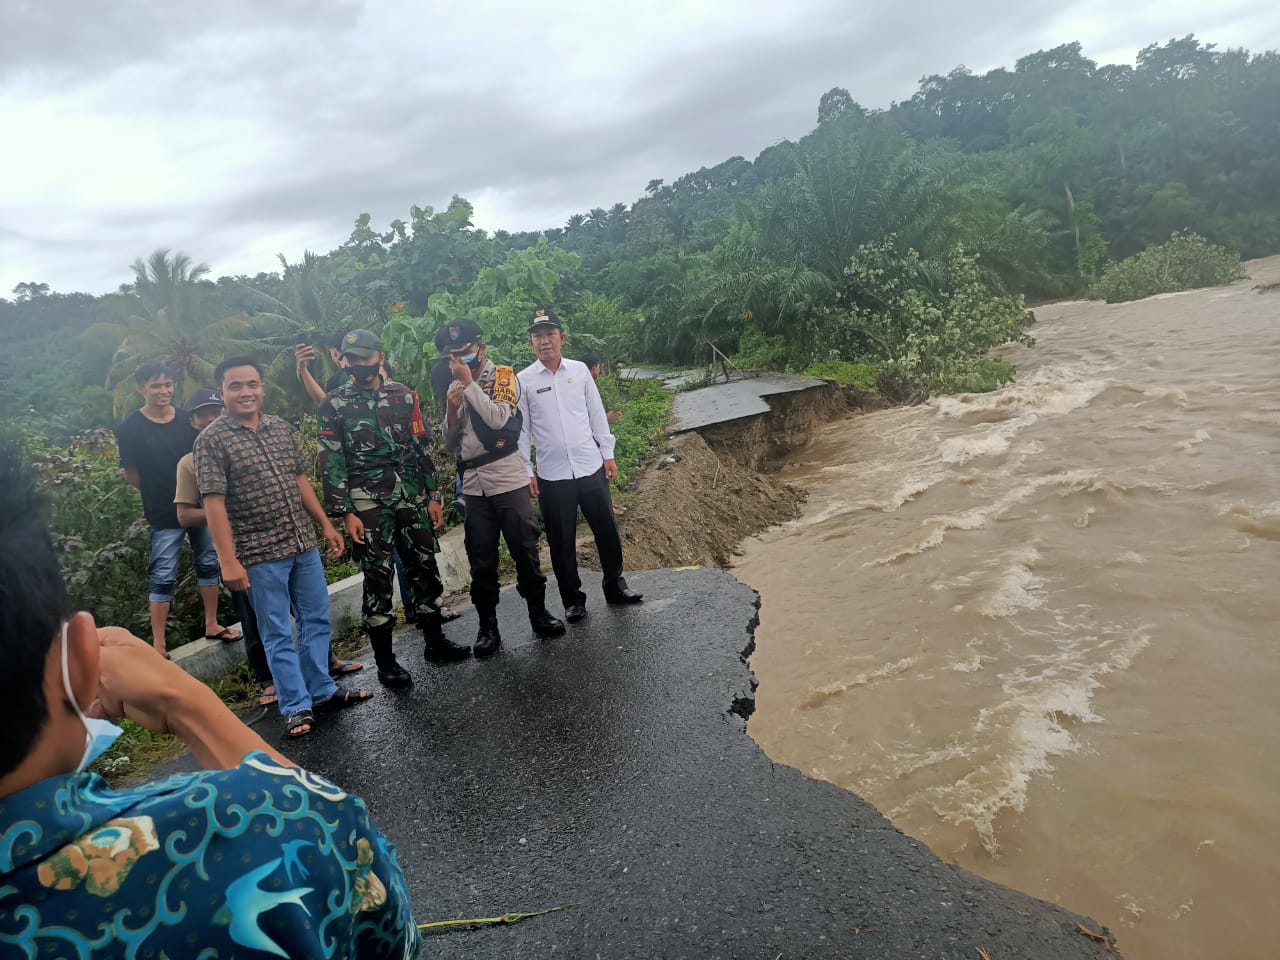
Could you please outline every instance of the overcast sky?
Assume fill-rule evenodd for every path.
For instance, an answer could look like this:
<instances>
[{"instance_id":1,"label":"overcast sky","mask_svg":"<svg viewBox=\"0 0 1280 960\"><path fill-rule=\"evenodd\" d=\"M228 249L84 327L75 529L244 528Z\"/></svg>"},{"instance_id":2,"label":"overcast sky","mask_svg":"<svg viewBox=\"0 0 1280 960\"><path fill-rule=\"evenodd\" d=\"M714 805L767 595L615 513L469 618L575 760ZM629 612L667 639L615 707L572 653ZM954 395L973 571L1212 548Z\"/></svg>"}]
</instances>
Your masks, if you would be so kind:
<instances>
[{"instance_id":1,"label":"overcast sky","mask_svg":"<svg viewBox=\"0 0 1280 960\"><path fill-rule=\"evenodd\" d=\"M346 237L357 214L369 211L380 228L415 204L443 207L455 192L474 202L478 227L517 230L560 225L572 213L636 199L652 177L671 178L735 155L751 158L774 142L803 135L814 125L819 95L838 84L868 107L911 96L920 78L962 64L979 73L1033 51L1077 39L1098 62L1131 62L1140 46L1193 32L1204 41L1256 50L1280 48L1280 5L1268 0L1041 0L903 3L899 0L647 0L633 3L353 0L0 0L0 297L21 281L47 282L57 291L106 292L130 278L128 263L158 247L181 250L212 265L214 276L276 269L275 255L330 250Z\"/></svg>"}]
</instances>

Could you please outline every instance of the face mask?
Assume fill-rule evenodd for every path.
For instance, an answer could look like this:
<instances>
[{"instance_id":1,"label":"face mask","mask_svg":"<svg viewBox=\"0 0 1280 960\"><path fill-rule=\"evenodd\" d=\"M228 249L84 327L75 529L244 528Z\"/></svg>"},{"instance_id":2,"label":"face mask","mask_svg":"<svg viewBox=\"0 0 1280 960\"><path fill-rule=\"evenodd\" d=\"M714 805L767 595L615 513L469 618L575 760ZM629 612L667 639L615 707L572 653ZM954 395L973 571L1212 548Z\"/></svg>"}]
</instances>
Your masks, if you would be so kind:
<instances>
[{"instance_id":1,"label":"face mask","mask_svg":"<svg viewBox=\"0 0 1280 960\"><path fill-rule=\"evenodd\" d=\"M455 359L459 360L474 370L479 364L478 351L465 356L456 356Z\"/></svg>"},{"instance_id":2,"label":"face mask","mask_svg":"<svg viewBox=\"0 0 1280 960\"><path fill-rule=\"evenodd\" d=\"M61 641L61 654L64 689L74 709L86 729L86 742L84 754L75 772L83 772L91 763L105 752L124 731L121 727L105 719L89 718L84 714L75 699L69 680L68 653L68 625L65 621L62 626Z\"/></svg>"},{"instance_id":3,"label":"face mask","mask_svg":"<svg viewBox=\"0 0 1280 960\"><path fill-rule=\"evenodd\" d=\"M350 364L345 368L347 372L352 375L356 382L366 382L374 378L379 373L380 365L378 364L360 365Z\"/></svg>"}]
</instances>

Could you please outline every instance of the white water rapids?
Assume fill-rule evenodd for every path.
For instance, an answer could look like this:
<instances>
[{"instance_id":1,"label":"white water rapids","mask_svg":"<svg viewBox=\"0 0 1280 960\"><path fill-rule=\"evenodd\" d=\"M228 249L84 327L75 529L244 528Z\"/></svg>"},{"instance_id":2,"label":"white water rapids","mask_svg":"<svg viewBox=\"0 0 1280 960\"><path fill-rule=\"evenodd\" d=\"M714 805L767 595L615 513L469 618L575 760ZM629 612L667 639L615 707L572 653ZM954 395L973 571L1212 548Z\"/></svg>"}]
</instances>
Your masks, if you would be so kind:
<instances>
[{"instance_id":1,"label":"white water rapids","mask_svg":"<svg viewBox=\"0 0 1280 960\"><path fill-rule=\"evenodd\" d=\"M749 543L734 572L763 595L753 665L761 685L749 730L772 758L854 790L943 857L993 879L1095 917L1115 930L1129 960L1280 956L1269 921L1280 890L1280 293L1258 294L1252 284L1280 279L1280 257L1249 264L1250 282L1119 305L1063 303L1037 309L1036 348L1011 351L1019 381L993 394L939 398L925 405L858 416L827 426L782 468L782 477L810 491L801 517Z\"/></svg>"}]
</instances>

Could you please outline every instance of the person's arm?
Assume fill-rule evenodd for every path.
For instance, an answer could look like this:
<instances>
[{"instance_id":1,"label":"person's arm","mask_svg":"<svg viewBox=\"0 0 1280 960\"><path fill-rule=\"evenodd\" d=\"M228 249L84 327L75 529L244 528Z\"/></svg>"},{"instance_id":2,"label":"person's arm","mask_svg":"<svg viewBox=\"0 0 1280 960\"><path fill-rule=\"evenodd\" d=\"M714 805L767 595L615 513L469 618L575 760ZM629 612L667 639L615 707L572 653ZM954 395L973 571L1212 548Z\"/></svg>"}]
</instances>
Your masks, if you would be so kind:
<instances>
[{"instance_id":1,"label":"person's arm","mask_svg":"<svg viewBox=\"0 0 1280 960\"><path fill-rule=\"evenodd\" d=\"M321 527L323 535L328 545L327 558L333 560L340 556L345 548L345 542L326 514L311 484L310 478L304 473L299 473L296 478L304 509Z\"/></svg>"},{"instance_id":2,"label":"person's arm","mask_svg":"<svg viewBox=\"0 0 1280 960\"><path fill-rule=\"evenodd\" d=\"M462 439L463 420L462 397L462 385L454 382L446 394L445 405L445 417L443 425L443 437L446 447L452 450L460 450Z\"/></svg>"},{"instance_id":3,"label":"person's arm","mask_svg":"<svg viewBox=\"0 0 1280 960\"><path fill-rule=\"evenodd\" d=\"M495 401L488 396L478 382L472 380L463 390L464 403L476 412L487 425L497 430L503 427L516 410L516 402Z\"/></svg>"},{"instance_id":4,"label":"person's arm","mask_svg":"<svg viewBox=\"0 0 1280 960\"><path fill-rule=\"evenodd\" d=\"M319 472L322 479L325 506L329 514L336 517L343 517L354 512L349 489L349 472L345 450L342 419L328 399L322 399L317 409L317 438L319 450Z\"/></svg>"},{"instance_id":5,"label":"person's arm","mask_svg":"<svg viewBox=\"0 0 1280 960\"><path fill-rule=\"evenodd\" d=\"M536 473L531 456L531 427L530 392L525 389L525 384L517 376L517 408L522 416L522 428L518 440L518 449L525 468L526 474L530 479L534 494L536 496Z\"/></svg>"},{"instance_id":6,"label":"person's arm","mask_svg":"<svg viewBox=\"0 0 1280 960\"><path fill-rule=\"evenodd\" d=\"M194 451L179 460L176 469L174 502L179 524L184 527L196 527L205 525L205 516L202 506L195 469Z\"/></svg>"},{"instance_id":7,"label":"person's arm","mask_svg":"<svg viewBox=\"0 0 1280 960\"><path fill-rule=\"evenodd\" d=\"M207 526L206 511L201 507L197 507L182 503L175 503L179 525L185 528Z\"/></svg>"},{"instance_id":8,"label":"person's arm","mask_svg":"<svg viewBox=\"0 0 1280 960\"><path fill-rule=\"evenodd\" d=\"M171 733L179 737L205 769L227 769L238 765L249 752L262 751L284 766L296 766L240 721L210 688L161 655L150 645L118 627L99 628L100 655L98 700L107 716L125 717L156 733Z\"/></svg>"},{"instance_id":9,"label":"person's arm","mask_svg":"<svg viewBox=\"0 0 1280 960\"><path fill-rule=\"evenodd\" d=\"M225 504L225 494L206 493L203 499L205 519L218 556L223 584L231 591L247 591L250 587L248 572L236 556L233 537Z\"/></svg>"},{"instance_id":10,"label":"person's arm","mask_svg":"<svg viewBox=\"0 0 1280 960\"><path fill-rule=\"evenodd\" d=\"M592 378L588 376L584 385L588 415L593 438L605 462L613 462L616 440L612 434L606 412L597 386Z\"/></svg>"},{"instance_id":11,"label":"person's arm","mask_svg":"<svg viewBox=\"0 0 1280 960\"><path fill-rule=\"evenodd\" d=\"M205 433L198 438L193 449L193 459L205 514L205 519L218 556L223 583L231 591L248 591L250 583L247 571L236 556L233 536L225 503L229 472L224 449Z\"/></svg>"},{"instance_id":12,"label":"person's arm","mask_svg":"<svg viewBox=\"0 0 1280 960\"><path fill-rule=\"evenodd\" d=\"M132 435L127 432L127 421L115 430L119 459L119 463L126 481L130 485L139 490L141 485L139 472L136 465L136 458L133 448Z\"/></svg>"},{"instance_id":13,"label":"person's arm","mask_svg":"<svg viewBox=\"0 0 1280 960\"><path fill-rule=\"evenodd\" d=\"M308 364L315 356L315 348L308 344L300 344L295 346L295 359L297 375L313 405L319 405L326 395L322 386L310 372Z\"/></svg>"}]
</instances>

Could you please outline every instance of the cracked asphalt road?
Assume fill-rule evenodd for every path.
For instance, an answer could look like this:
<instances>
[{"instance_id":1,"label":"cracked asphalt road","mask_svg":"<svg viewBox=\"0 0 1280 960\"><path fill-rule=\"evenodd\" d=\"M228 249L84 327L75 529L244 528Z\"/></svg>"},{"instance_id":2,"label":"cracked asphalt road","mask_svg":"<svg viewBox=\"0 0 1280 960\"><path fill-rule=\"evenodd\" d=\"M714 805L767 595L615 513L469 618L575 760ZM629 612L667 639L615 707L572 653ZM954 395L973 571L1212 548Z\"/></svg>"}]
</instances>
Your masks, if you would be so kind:
<instances>
[{"instance_id":1,"label":"cracked asphalt road","mask_svg":"<svg viewBox=\"0 0 1280 960\"><path fill-rule=\"evenodd\" d=\"M853 794L770 761L744 731L754 682L745 663L757 612L754 592L723 572L702 569L628 574L630 584L647 595L639 608L608 608L595 589L586 620L555 641L537 641L530 635L523 602L508 590L499 609L505 648L496 658L445 666L424 665L417 633L401 632L397 651L417 682L409 692L383 690L369 668L354 679L378 691L376 700L328 718L312 737L281 746L296 761L364 797L381 829L396 843L419 922L540 910L566 903L573 908L510 926L427 934L423 956L449 958L796 958L979 958L980 947L994 960L1116 957L1075 928L1099 924L945 864ZM446 629L455 638L475 636L474 611Z\"/></svg>"}]
</instances>

